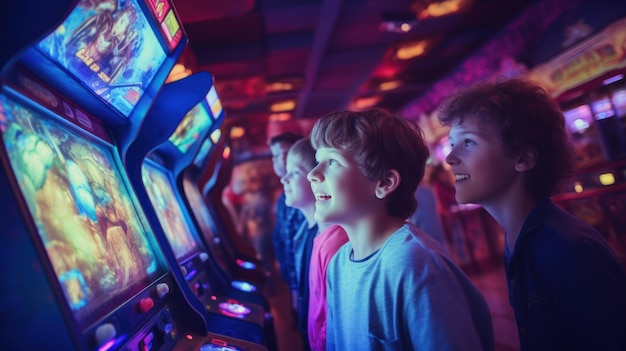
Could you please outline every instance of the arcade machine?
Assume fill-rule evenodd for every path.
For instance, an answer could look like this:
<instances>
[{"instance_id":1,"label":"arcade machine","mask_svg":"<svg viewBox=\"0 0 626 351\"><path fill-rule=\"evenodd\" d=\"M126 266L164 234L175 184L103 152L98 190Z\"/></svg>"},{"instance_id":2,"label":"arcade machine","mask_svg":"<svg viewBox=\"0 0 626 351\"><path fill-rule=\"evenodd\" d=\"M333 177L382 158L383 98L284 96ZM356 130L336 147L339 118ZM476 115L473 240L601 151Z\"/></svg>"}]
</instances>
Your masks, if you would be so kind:
<instances>
[{"instance_id":1,"label":"arcade machine","mask_svg":"<svg viewBox=\"0 0 626 351\"><path fill-rule=\"evenodd\" d=\"M137 200L121 162L124 149L161 86L186 40L170 2L128 0L124 1L83 2L68 4L67 16L47 23L62 24L54 32L35 35L10 59L3 62L0 92L0 197L2 204L0 219L5 227L0 238L0 262L11 268L2 277L0 300L2 349L11 350L57 349L62 350L264 350L260 345L206 331L207 326L199 305L188 301L182 289L184 279L162 247ZM29 29L29 13L11 13L11 22Z\"/></svg>"},{"instance_id":2,"label":"arcade machine","mask_svg":"<svg viewBox=\"0 0 626 351\"><path fill-rule=\"evenodd\" d=\"M530 71L530 78L542 85L559 103L565 118L566 128L572 140L576 165L575 173L562 193L552 198L555 203L595 227L604 235L626 268L626 222L624 215L626 207L626 78L626 62L624 58L624 48L626 25L626 7L622 1L600 13L610 17L623 16L610 22L598 15L594 16L593 5L589 11L580 11L579 17L566 17L570 20L576 19L577 28L592 32L592 28L605 28L571 46Z\"/></svg>"},{"instance_id":3,"label":"arcade machine","mask_svg":"<svg viewBox=\"0 0 626 351\"><path fill-rule=\"evenodd\" d=\"M163 234L171 247L171 251L193 295L189 299L198 298L207 312L206 320L210 330L272 347L273 328L266 328L271 322L271 315L266 313L262 306L219 295L219 273L213 263L212 252L208 252L189 215L189 211L179 190L180 174L192 161L200 146L199 140L218 126L223 116L213 114L208 103L209 98L216 94L212 84L213 78L208 72L200 72L183 79L167 84L161 90L151 110L144 119L144 124L148 128L142 128L127 150L125 161L127 172L149 220L160 223Z\"/></svg>"},{"instance_id":4,"label":"arcade machine","mask_svg":"<svg viewBox=\"0 0 626 351\"><path fill-rule=\"evenodd\" d=\"M222 137L221 130L217 129L210 135L210 139L204 142L209 145L211 153L205 156L205 161L194 162L195 167L191 167L187 170L185 178L194 182L204 200L209 206L204 208L208 209L208 213L200 213L195 216L199 218L214 218L215 231L207 237L207 241L216 241L225 248L224 252L227 259L220 260L220 264L224 265L224 270L232 273L233 280L248 280L255 282L266 280L266 275L262 267L261 262L256 256L256 251L235 229L231 213L222 201L222 189L230 183L231 173L226 165L232 163L230 156L230 148ZM190 193L196 192L184 190Z\"/></svg>"},{"instance_id":5,"label":"arcade machine","mask_svg":"<svg viewBox=\"0 0 626 351\"><path fill-rule=\"evenodd\" d=\"M228 277L233 286L242 290L252 292L267 282L267 278L258 259L240 252L233 240L237 235L229 232L223 222L223 218L219 214L217 204L212 203L205 194L211 191L220 177L220 172L226 155L220 130L218 128L203 141L202 147L207 149L206 153L198 153L193 163L183 172L183 191L190 205L194 218L202 230L204 240L214 254L216 262Z\"/></svg>"}]
</instances>

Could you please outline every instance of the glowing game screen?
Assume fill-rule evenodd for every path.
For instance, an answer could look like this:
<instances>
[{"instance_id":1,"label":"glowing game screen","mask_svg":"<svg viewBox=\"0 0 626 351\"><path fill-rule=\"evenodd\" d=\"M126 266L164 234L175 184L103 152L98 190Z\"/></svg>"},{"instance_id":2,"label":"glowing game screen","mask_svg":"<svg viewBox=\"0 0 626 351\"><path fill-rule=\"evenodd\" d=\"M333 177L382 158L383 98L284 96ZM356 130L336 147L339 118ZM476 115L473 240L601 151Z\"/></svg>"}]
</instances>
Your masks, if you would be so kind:
<instances>
[{"instance_id":1,"label":"glowing game screen","mask_svg":"<svg viewBox=\"0 0 626 351\"><path fill-rule=\"evenodd\" d=\"M178 201L171 182L166 174L164 170L155 166L148 162L145 162L142 167L142 179L158 218L177 260L181 260L189 256L199 249L198 244L183 214L183 211Z\"/></svg>"},{"instance_id":2,"label":"glowing game screen","mask_svg":"<svg viewBox=\"0 0 626 351\"><path fill-rule=\"evenodd\" d=\"M212 86L206 98L209 105L211 109L213 116L213 118L218 119L223 109L221 102L218 97L217 92L214 86Z\"/></svg>"},{"instance_id":3,"label":"glowing game screen","mask_svg":"<svg viewBox=\"0 0 626 351\"><path fill-rule=\"evenodd\" d=\"M187 113L173 134L169 137L169 141L176 146L179 151L184 154L188 151L191 146L195 144L198 140L211 125L212 121L206 109L202 103L198 104Z\"/></svg>"},{"instance_id":4,"label":"glowing game screen","mask_svg":"<svg viewBox=\"0 0 626 351\"><path fill-rule=\"evenodd\" d=\"M212 139L208 138L204 140L204 141L195 157L193 162L195 166L200 168L205 162L207 156L213 145L211 140Z\"/></svg>"},{"instance_id":5,"label":"glowing game screen","mask_svg":"<svg viewBox=\"0 0 626 351\"><path fill-rule=\"evenodd\" d=\"M115 163L112 147L92 138L17 102L3 94L0 97L0 128L8 157L18 185L29 209L43 246L70 308L81 325L85 326L98 320L152 282L159 274L163 274L161 256L156 256L154 246L132 203L131 196Z\"/></svg>"},{"instance_id":6,"label":"glowing game screen","mask_svg":"<svg viewBox=\"0 0 626 351\"><path fill-rule=\"evenodd\" d=\"M180 24L177 19L172 8L167 0L149 0L148 2L150 10L155 16L160 25L160 29L162 33L167 40L167 43L170 50L174 49L180 42L183 36Z\"/></svg>"},{"instance_id":7,"label":"glowing game screen","mask_svg":"<svg viewBox=\"0 0 626 351\"><path fill-rule=\"evenodd\" d=\"M81 0L63 24L38 44L38 48L53 60L72 74L88 88L114 107L127 118L163 63L167 55L136 0L105 0L101 1Z\"/></svg>"}]
</instances>

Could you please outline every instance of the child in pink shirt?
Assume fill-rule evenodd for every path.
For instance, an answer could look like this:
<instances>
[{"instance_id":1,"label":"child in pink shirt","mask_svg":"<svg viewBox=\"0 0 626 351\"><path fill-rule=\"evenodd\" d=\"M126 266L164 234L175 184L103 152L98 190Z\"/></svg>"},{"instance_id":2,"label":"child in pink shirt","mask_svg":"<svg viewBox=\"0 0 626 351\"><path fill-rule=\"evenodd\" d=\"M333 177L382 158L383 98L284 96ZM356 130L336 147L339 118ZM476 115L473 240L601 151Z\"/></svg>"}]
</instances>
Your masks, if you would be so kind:
<instances>
[{"instance_id":1,"label":"child in pink shirt","mask_svg":"<svg viewBox=\"0 0 626 351\"><path fill-rule=\"evenodd\" d=\"M311 257L309 271L309 288L308 325L307 323L309 344L312 351L321 351L326 350L326 317L327 313L326 292L326 277L327 267L331 259L340 247L349 240L343 228L337 225L332 225L315 237Z\"/></svg>"}]
</instances>

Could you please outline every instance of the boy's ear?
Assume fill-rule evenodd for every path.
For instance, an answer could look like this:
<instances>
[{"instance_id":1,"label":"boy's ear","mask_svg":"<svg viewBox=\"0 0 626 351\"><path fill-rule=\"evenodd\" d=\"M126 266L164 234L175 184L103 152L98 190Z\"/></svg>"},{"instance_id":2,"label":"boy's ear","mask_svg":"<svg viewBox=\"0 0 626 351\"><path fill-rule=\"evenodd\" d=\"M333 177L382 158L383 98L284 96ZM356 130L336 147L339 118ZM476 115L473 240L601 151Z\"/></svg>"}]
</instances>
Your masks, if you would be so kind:
<instances>
[{"instance_id":1,"label":"boy's ear","mask_svg":"<svg viewBox=\"0 0 626 351\"><path fill-rule=\"evenodd\" d=\"M533 148L529 148L518 155L517 161L515 167L516 171L521 172L525 172L531 170L536 165L537 159L537 151Z\"/></svg>"},{"instance_id":2,"label":"boy's ear","mask_svg":"<svg viewBox=\"0 0 626 351\"><path fill-rule=\"evenodd\" d=\"M398 171L394 169L388 170L383 178L379 180L375 190L375 194L378 199L383 199L393 192L400 185L401 177Z\"/></svg>"}]
</instances>

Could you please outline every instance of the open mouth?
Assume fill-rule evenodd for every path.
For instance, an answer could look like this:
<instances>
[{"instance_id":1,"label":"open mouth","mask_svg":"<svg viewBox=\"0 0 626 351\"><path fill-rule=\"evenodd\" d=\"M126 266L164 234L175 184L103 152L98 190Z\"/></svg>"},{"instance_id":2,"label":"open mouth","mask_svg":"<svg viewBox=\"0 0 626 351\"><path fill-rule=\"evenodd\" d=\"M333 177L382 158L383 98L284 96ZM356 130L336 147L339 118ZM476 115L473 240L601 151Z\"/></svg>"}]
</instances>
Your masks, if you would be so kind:
<instances>
[{"instance_id":1,"label":"open mouth","mask_svg":"<svg viewBox=\"0 0 626 351\"><path fill-rule=\"evenodd\" d=\"M315 199L319 201L328 200L332 197L331 196L327 194L323 193L316 192L315 195Z\"/></svg>"},{"instance_id":2,"label":"open mouth","mask_svg":"<svg viewBox=\"0 0 626 351\"><path fill-rule=\"evenodd\" d=\"M460 181L466 180L467 179L471 177L467 174L455 174L455 178L457 182Z\"/></svg>"}]
</instances>

